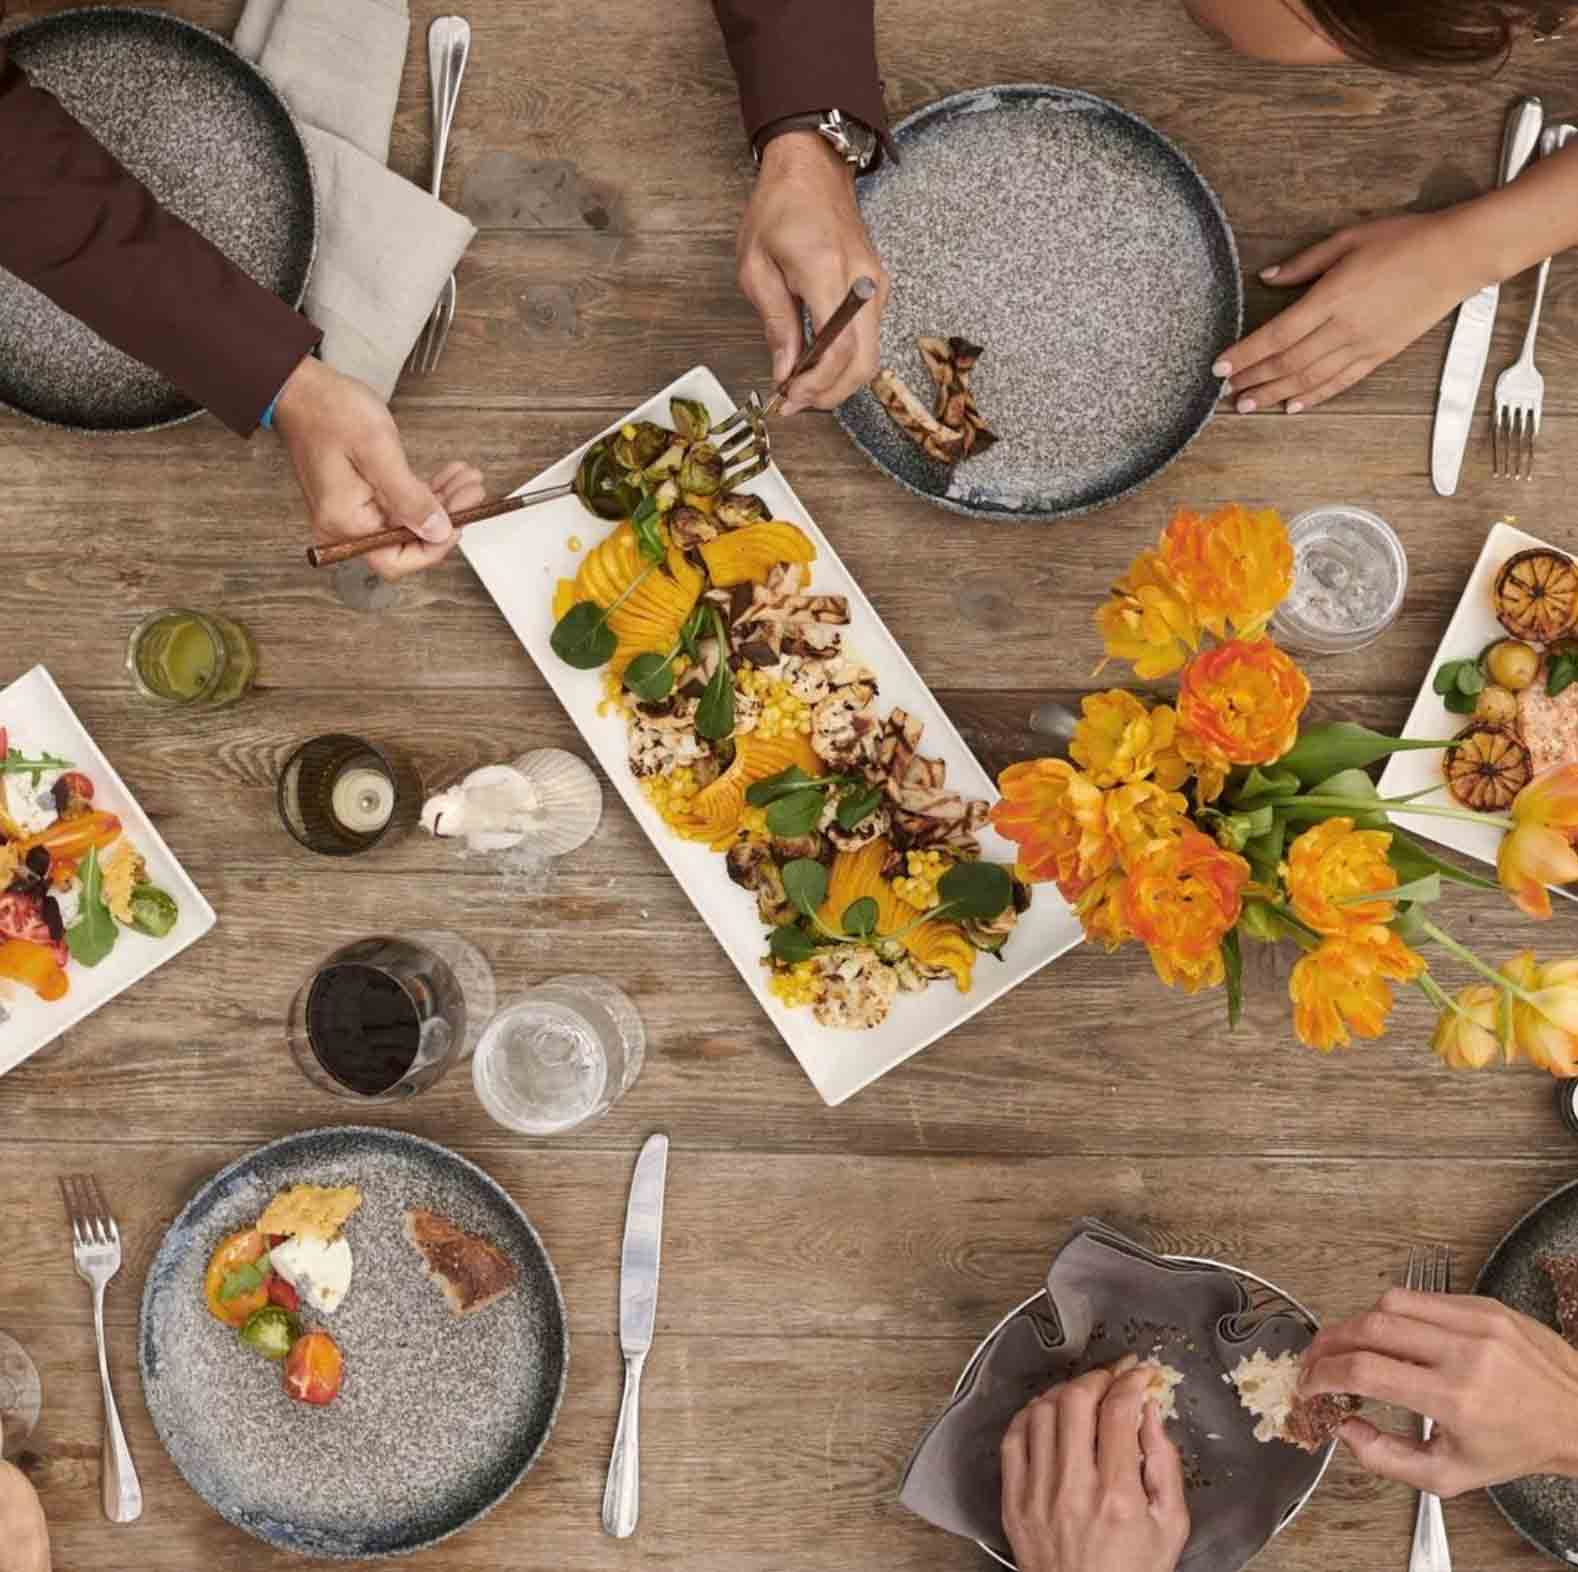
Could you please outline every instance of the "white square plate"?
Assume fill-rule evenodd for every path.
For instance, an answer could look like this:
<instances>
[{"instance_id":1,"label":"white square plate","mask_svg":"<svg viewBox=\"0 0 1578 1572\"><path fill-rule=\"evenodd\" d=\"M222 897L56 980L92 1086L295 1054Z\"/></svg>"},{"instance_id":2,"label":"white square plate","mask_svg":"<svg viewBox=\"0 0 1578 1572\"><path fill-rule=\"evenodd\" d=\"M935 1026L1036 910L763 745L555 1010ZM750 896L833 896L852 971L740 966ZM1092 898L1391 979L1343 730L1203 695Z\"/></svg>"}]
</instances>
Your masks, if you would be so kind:
<instances>
[{"instance_id":1,"label":"white square plate","mask_svg":"<svg viewBox=\"0 0 1578 1572\"><path fill-rule=\"evenodd\" d=\"M789 1010L768 992L761 963L767 940L752 896L731 883L721 855L674 836L641 792L627 765L625 721L617 714L598 716L604 674L574 670L551 652L552 600L557 580L574 576L583 557L567 544L578 537L588 550L613 527L595 518L573 497L537 507L529 517L507 516L470 527L462 535L461 548L579 729L599 762L824 1100L834 1106L953 1029L1082 940L1078 920L1051 886L1040 886L999 961L981 956L970 993L961 996L948 981L898 998L883 1026L860 1033L820 1027L809 1010ZM812 582L816 591L847 596L850 614L846 645L877 673L884 709L903 708L924 723L922 752L945 760L948 786L972 797L995 800L995 787L775 465L750 485L779 518L797 523L818 547ZM703 401L716 423L735 409L717 380L706 368L696 368L625 418L668 424L668 400L676 395ZM520 489L534 489L572 480L584 446ZM988 826L980 835L984 856L1012 864L1017 849Z\"/></svg>"},{"instance_id":2,"label":"white square plate","mask_svg":"<svg viewBox=\"0 0 1578 1572\"><path fill-rule=\"evenodd\" d=\"M1451 738L1468 723L1469 718L1449 712L1431 684L1442 662L1477 656L1488 644L1507 634L1493 611L1493 583L1502 563L1519 551L1537 548L1560 550L1505 523L1493 524L1440 646L1430 664L1403 731L1405 738ZM1427 750L1393 754L1378 783L1381 796L1393 797L1429 790L1420 802L1460 807L1444 787L1441 753ZM1494 866L1503 832L1493 825L1397 813L1396 824L1410 835L1426 837ZM1554 886L1555 892L1576 900L1574 891Z\"/></svg>"},{"instance_id":3,"label":"white square plate","mask_svg":"<svg viewBox=\"0 0 1578 1572\"><path fill-rule=\"evenodd\" d=\"M55 1003L45 1003L20 984L10 984L2 1006L10 1018L0 1022L0 1074L4 1074L184 950L214 926L216 914L181 867L112 766L96 746L45 667L40 664L0 691L0 727L9 731L11 745L33 756L45 751L69 760L95 784L94 807L118 815L125 833L146 860L149 881L171 895L180 906L177 925L160 939L120 926L114 949L98 966L86 967L73 960L68 965L69 992Z\"/></svg>"}]
</instances>

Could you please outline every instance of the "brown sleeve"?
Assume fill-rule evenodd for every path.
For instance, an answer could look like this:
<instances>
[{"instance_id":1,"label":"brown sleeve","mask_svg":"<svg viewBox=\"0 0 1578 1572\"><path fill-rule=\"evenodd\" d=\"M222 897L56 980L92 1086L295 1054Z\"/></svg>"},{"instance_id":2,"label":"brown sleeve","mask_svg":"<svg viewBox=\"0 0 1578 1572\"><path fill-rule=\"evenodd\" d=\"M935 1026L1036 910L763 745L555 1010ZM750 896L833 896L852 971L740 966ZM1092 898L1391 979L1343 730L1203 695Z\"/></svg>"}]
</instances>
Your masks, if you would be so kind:
<instances>
[{"instance_id":1,"label":"brown sleeve","mask_svg":"<svg viewBox=\"0 0 1578 1572\"><path fill-rule=\"evenodd\" d=\"M190 226L161 208L150 192L47 92L31 86L0 41L0 266L29 283L125 353L157 370L240 435L249 434L298 362L322 336L308 320L250 278Z\"/></svg>"},{"instance_id":2,"label":"brown sleeve","mask_svg":"<svg viewBox=\"0 0 1578 1572\"><path fill-rule=\"evenodd\" d=\"M713 0L739 87L743 119L748 137L753 139L764 126L791 115L837 108L881 132L888 128L876 54L874 0Z\"/></svg>"}]
</instances>

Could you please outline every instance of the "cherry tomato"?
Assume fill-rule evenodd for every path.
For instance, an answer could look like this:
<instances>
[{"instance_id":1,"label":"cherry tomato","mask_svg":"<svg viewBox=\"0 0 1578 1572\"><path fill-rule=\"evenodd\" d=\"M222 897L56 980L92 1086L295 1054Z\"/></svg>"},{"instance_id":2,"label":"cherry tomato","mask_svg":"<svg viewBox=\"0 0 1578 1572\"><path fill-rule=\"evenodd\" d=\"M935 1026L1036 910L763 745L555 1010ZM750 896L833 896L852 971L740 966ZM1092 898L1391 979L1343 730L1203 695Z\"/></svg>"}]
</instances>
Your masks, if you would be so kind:
<instances>
[{"instance_id":1,"label":"cherry tomato","mask_svg":"<svg viewBox=\"0 0 1578 1572\"><path fill-rule=\"evenodd\" d=\"M211 1313L224 1324L239 1328L257 1311L269 1302L268 1292L261 1278L256 1287L233 1293L228 1299L220 1297L227 1281L239 1268L256 1265L266 1252L266 1242L263 1235L255 1229L246 1229L228 1236L214 1251L207 1268L204 1285L205 1300Z\"/></svg>"},{"instance_id":2,"label":"cherry tomato","mask_svg":"<svg viewBox=\"0 0 1578 1572\"><path fill-rule=\"evenodd\" d=\"M343 1356L335 1341L325 1332L313 1331L298 1339L286 1357L283 1381L287 1395L301 1402L321 1406L330 1403L338 1394L343 1380L344 1368Z\"/></svg>"},{"instance_id":3,"label":"cherry tomato","mask_svg":"<svg viewBox=\"0 0 1578 1572\"><path fill-rule=\"evenodd\" d=\"M270 1303L292 1313L300 1310L300 1300L297 1291L290 1283L276 1273L272 1273L267 1280L266 1292Z\"/></svg>"}]
</instances>

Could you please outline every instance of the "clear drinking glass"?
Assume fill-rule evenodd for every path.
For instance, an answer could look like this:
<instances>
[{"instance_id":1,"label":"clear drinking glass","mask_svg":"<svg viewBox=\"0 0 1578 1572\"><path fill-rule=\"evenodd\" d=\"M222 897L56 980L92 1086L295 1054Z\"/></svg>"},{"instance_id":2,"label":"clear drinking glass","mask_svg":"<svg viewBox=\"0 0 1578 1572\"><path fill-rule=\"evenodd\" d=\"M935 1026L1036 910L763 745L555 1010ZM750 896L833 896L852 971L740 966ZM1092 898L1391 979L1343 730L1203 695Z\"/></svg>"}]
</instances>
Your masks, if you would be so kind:
<instances>
[{"instance_id":1,"label":"clear drinking glass","mask_svg":"<svg viewBox=\"0 0 1578 1572\"><path fill-rule=\"evenodd\" d=\"M290 756L281 772L276 795L281 821L299 843L316 853L333 856L351 856L412 831L420 815L424 786L412 767L362 739L345 734L330 734L309 739Z\"/></svg>"},{"instance_id":2,"label":"clear drinking glass","mask_svg":"<svg viewBox=\"0 0 1578 1572\"><path fill-rule=\"evenodd\" d=\"M355 941L328 955L302 985L289 1007L287 1042L299 1069L318 1087L337 1096L365 1103L395 1102L429 1088L472 1053L497 1000L492 969L480 950L455 933L423 930L400 936L377 935Z\"/></svg>"},{"instance_id":3,"label":"clear drinking glass","mask_svg":"<svg viewBox=\"0 0 1578 1572\"><path fill-rule=\"evenodd\" d=\"M604 1114L635 1082L643 1066L646 1040L643 1024L631 1000L616 986L596 976L573 974L551 979L500 1011L485 1029L471 1065L475 1089L486 1110L497 1122L527 1135L564 1133Z\"/></svg>"},{"instance_id":4,"label":"clear drinking glass","mask_svg":"<svg viewBox=\"0 0 1578 1572\"><path fill-rule=\"evenodd\" d=\"M22 1450L37 1424L41 1408L41 1383L33 1362L21 1345L4 1333L0 1333L0 1456L11 1461Z\"/></svg>"},{"instance_id":5,"label":"clear drinking glass","mask_svg":"<svg viewBox=\"0 0 1578 1572\"><path fill-rule=\"evenodd\" d=\"M165 608L141 619L128 640L126 665L136 687L145 698L172 705L215 708L236 702L254 682L258 663L255 644L245 628L229 617L182 608Z\"/></svg>"},{"instance_id":6,"label":"clear drinking glass","mask_svg":"<svg viewBox=\"0 0 1578 1572\"><path fill-rule=\"evenodd\" d=\"M1293 652L1313 655L1348 654L1368 646L1390 628L1401 610L1407 581L1407 558L1400 540L1385 520L1361 508L1331 504L1306 511L1291 521L1287 530L1294 554L1294 581L1290 593L1274 614L1269 630L1278 643Z\"/></svg>"}]
</instances>

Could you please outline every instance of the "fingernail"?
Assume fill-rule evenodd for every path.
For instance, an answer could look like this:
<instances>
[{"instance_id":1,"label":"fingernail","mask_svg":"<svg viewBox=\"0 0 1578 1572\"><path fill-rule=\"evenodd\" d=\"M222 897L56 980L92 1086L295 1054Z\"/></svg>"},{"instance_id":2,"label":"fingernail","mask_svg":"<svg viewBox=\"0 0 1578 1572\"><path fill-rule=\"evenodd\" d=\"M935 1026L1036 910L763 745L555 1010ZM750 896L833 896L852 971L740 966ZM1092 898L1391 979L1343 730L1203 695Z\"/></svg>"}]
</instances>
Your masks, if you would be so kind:
<instances>
[{"instance_id":1,"label":"fingernail","mask_svg":"<svg viewBox=\"0 0 1578 1572\"><path fill-rule=\"evenodd\" d=\"M1233 388L1232 381L1229 379L1224 381L1221 392L1223 397L1231 395Z\"/></svg>"},{"instance_id":2,"label":"fingernail","mask_svg":"<svg viewBox=\"0 0 1578 1572\"><path fill-rule=\"evenodd\" d=\"M1246 414L1254 412L1257 407L1256 401L1250 397L1245 397L1238 402L1237 407L1238 412Z\"/></svg>"},{"instance_id":3,"label":"fingernail","mask_svg":"<svg viewBox=\"0 0 1578 1572\"><path fill-rule=\"evenodd\" d=\"M1223 378L1230 377L1233 368L1227 359L1219 359L1212 367L1213 375Z\"/></svg>"},{"instance_id":4,"label":"fingernail","mask_svg":"<svg viewBox=\"0 0 1578 1572\"><path fill-rule=\"evenodd\" d=\"M1280 272L1280 265L1273 264L1267 267L1262 270L1260 275L1262 279L1267 280L1274 279Z\"/></svg>"},{"instance_id":5,"label":"fingernail","mask_svg":"<svg viewBox=\"0 0 1578 1572\"><path fill-rule=\"evenodd\" d=\"M415 532L426 543L440 543L448 539L452 532L452 526L448 516L443 510L436 510L425 519Z\"/></svg>"},{"instance_id":6,"label":"fingernail","mask_svg":"<svg viewBox=\"0 0 1578 1572\"><path fill-rule=\"evenodd\" d=\"M1305 407L1304 403L1297 400L1292 400L1286 406L1286 413L1290 415L1295 415L1303 411Z\"/></svg>"}]
</instances>

